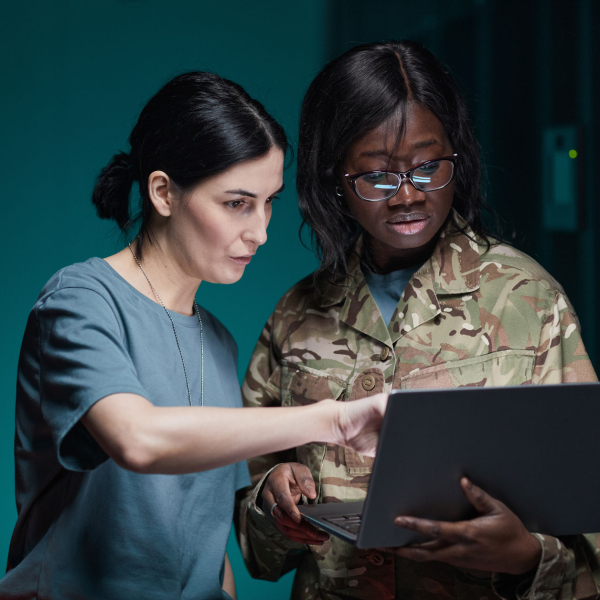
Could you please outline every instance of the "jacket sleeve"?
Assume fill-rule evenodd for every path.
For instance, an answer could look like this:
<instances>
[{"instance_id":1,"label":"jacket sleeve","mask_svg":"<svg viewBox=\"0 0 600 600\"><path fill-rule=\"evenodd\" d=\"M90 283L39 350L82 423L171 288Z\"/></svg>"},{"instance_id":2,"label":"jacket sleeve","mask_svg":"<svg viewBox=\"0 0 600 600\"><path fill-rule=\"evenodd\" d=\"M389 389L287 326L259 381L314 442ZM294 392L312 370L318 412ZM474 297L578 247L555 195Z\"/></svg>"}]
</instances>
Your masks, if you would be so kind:
<instances>
[{"instance_id":1,"label":"jacket sleeve","mask_svg":"<svg viewBox=\"0 0 600 600\"><path fill-rule=\"evenodd\" d=\"M236 526L240 547L247 567L252 577L274 581L290 570L296 567L307 546L289 541L277 528L269 515L265 515L262 509L261 492L269 474L278 464L296 461L296 450L292 450L251 458L248 462L253 487L238 492L236 510L237 515ZM251 359L242 387L242 395L245 407L269 407L282 405L281 386L281 368L278 362L278 352L272 339L272 332L274 317L270 317L259 339Z\"/></svg>"},{"instance_id":2,"label":"jacket sleeve","mask_svg":"<svg viewBox=\"0 0 600 600\"><path fill-rule=\"evenodd\" d=\"M557 538L548 535L534 534L542 543L542 557L536 571L524 576L510 576L503 574L494 574L493 581L496 593L507 600L582 600L600 597L600 534L590 534ZM587 382L598 382L597 377L583 344L577 317L571 305L561 290L555 294L551 308L546 314L537 351L532 384L549 384Z\"/></svg>"},{"instance_id":3,"label":"jacket sleeve","mask_svg":"<svg viewBox=\"0 0 600 600\"><path fill-rule=\"evenodd\" d=\"M564 294L560 291L555 294L550 310L547 313L542 328L536 358L532 380L532 384L551 384L585 382L598 382L597 377L584 346L577 317L570 303Z\"/></svg>"}]
</instances>

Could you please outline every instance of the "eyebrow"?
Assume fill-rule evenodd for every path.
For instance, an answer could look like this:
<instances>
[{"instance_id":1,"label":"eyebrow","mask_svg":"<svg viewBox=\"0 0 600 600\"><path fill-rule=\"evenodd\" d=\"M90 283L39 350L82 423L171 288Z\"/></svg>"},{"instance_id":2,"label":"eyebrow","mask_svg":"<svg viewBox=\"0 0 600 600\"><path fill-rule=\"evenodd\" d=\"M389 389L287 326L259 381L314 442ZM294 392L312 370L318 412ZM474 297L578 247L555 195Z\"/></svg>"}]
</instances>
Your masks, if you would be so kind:
<instances>
[{"instance_id":1,"label":"eyebrow","mask_svg":"<svg viewBox=\"0 0 600 600\"><path fill-rule=\"evenodd\" d=\"M224 192L228 194L244 196L252 198L256 198L257 197L254 193L241 189L237 189L233 190L228 190Z\"/></svg>"},{"instance_id":2,"label":"eyebrow","mask_svg":"<svg viewBox=\"0 0 600 600\"><path fill-rule=\"evenodd\" d=\"M430 138L430 139L418 142L414 144L413 143L413 148L417 149L424 148L434 145L439 144L441 143L438 140L434 138Z\"/></svg>"},{"instance_id":3,"label":"eyebrow","mask_svg":"<svg viewBox=\"0 0 600 600\"><path fill-rule=\"evenodd\" d=\"M366 157L384 157L388 158L390 153L386 150L374 150L372 151L364 151L359 154L359 157L365 156Z\"/></svg>"},{"instance_id":4,"label":"eyebrow","mask_svg":"<svg viewBox=\"0 0 600 600\"><path fill-rule=\"evenodd\" d=\"M234 190L228 190L224 192L228 194L237 195L253 198L257 198L256 194L243 189L236 189ZM269 198L278 194L282 192L285 187L284 183L278 190L269 196Z\"/></svg>"},{"instance_id":5,"label":"eyebrow","mask_svg":"<svg viewBox=\"0 0 600 600\"><path fill-rule=\"evenodd\" d=\"M388 150L381 149L379 150L365 151L360 153L359 157L365 156L366 157L384 157L389 158L390 154ZM434 138L430 138L430 139L417 142L411 146L414 149L420 149L429 147L433 145L440 144L438 140Z\"/></svg>"}]
</instances>

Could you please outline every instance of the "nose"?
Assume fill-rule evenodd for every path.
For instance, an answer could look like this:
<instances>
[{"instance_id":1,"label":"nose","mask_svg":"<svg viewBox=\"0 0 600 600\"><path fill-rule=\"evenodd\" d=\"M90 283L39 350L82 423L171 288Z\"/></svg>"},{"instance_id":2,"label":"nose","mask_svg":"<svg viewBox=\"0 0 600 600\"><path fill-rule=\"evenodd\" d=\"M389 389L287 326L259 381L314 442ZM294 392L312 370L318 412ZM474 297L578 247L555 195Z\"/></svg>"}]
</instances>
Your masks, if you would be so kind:
<instances>
[{"instance_id":1,"label":"nose","mask_svg":"<svg viewBox=\"0 0 600 600\"><path fill-rule=\"evenodd\" d=\"M415 187L407 176L403 176L400 187L396 195L388 200L389 207L403 204L406 205L410 205L416 202L421 202L425 200L425 192L419 190Z\"/></svg>"},{"instance_id":2,"label":"nose","mask_svg":"<svg viewBox=\"0 0 600 600\"><path fill-rule=\"evenodd\" d=\"M267 240L267 228L269 221L269 217L265 210L261 211L255 211L242 237L243 241L252 243L258 246L263 245Z\"/></svg>"}]
</instances>

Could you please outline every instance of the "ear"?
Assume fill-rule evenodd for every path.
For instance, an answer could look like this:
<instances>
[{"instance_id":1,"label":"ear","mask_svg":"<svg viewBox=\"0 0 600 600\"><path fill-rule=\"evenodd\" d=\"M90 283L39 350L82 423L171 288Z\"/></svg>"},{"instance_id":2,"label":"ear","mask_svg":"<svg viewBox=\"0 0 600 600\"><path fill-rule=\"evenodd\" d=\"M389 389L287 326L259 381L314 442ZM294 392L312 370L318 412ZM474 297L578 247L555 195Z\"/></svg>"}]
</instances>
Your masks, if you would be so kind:
<instances>
[{"instance_id":1,"label":"ear","mask_svg":"<svg viewBox=\"0 0 600 600\"><path fill-rule=\"evenodd\" d=\"M162 171L153 171L148 178L148 190L149 198L158 214L166 218L171 216L173 202L175 198L175 189L173 184L168 175Z\"/></svg>"}]
</instances>

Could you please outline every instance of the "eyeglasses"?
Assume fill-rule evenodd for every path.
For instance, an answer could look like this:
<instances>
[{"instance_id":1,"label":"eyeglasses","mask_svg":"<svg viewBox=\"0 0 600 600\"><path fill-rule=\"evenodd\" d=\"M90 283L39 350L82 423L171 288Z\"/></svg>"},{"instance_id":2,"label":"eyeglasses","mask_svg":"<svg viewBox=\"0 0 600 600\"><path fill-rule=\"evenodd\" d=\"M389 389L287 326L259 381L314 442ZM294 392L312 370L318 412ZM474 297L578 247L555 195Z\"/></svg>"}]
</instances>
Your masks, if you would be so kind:
<instances>
[{"instance_id":1,"label":"eyeglasses","mask_svg":"<svg viewBox=\"0 0 600 600\"><path fill-rule=\"evenodd\" d=\"M418 164L407 171L401 172L384 170L370 171L352 175L344 174L356 194L365 201L374 202L388 200L397 194L404 179L408 179L417 190L427 192L438 190L448 185L454 178L456 170L455 166L458 155L454 155L426 161Z\"/></svg>"}]
</instances>

